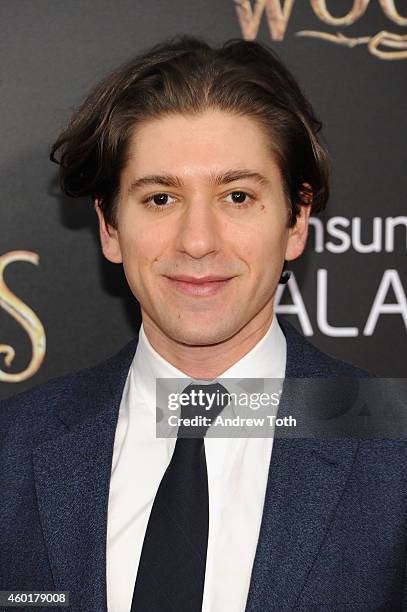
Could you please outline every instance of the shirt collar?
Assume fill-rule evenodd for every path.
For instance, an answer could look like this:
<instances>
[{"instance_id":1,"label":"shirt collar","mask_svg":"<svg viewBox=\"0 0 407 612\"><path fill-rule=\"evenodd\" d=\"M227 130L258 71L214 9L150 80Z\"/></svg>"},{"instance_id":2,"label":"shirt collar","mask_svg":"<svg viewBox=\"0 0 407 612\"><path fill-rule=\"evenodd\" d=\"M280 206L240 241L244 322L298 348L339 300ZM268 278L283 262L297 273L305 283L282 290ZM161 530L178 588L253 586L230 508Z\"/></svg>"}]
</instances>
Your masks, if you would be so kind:
<instances>
[{"instance_id":1,"label":"shirt collar","mask_svg":"<svg viewBox=\"0 0 407 612\"><path fill-rule=\"evenodd\" d=\"M286 362L286 341L275 314L270 326L266 333L248 353L216 378L284 378ZM136 351L130 370L130 374L133 378L137 391L142 394L148 406L155 406L156 400L155 392L157 378L163 378L184 379L180 384L179 392L186 386L185 379L192 379L188 375L178 369L165 359L153 348L146 335L142 323L139 334L139 339Z\"/></svg>"}]
</instances>

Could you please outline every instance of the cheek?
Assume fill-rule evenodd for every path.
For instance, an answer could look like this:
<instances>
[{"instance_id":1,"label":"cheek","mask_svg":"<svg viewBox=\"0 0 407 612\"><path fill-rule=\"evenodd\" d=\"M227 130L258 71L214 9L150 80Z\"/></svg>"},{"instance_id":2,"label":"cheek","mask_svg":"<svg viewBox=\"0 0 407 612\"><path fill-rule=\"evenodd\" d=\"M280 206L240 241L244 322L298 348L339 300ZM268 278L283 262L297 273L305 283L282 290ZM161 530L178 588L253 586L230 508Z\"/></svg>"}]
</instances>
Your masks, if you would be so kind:
<instances>
[{"instance_id":1,"label":"cheek","mask_svg":"<svg viewBox=\"0 0 407 612\"><path fill-rule=\"evenodd\" d=\"M284 255L288 234L287 229L281 224L277 224L270 219L265 219L262 224L250 229L250 231L243 229L235 234L233 238L233 242L241 257L248 262L260 262L270 263L274 262Z\"/></svg>"},{"instance_id":2,"label":"cheek","mask_svg":"<svg viewBox=\"0 0 407 612\"><path fill-rule=\"evenodd\" d=\"M139 227L138 231L130 232L123 232L120 237L120 243L123 259L123 264L126 270L134 273L138 270L144 270L150 267L154 262L160 258L165 251L169 238L165 236L165 231L157 231L157 227L154 232Z\"/></svg>"},{"instance_id":3,"label":"cheek","mask_svg":"<svg viewBox=\"0 0 407 612\"><path fill-rule=\"evenodd\" d=\"M128 265L132 262L138 261L143 250L143 246L142 242L139 237L130 235L122 235L120 241L121 249L123 256L123 261L124 265Z\"/></svg>"}]
</instances>

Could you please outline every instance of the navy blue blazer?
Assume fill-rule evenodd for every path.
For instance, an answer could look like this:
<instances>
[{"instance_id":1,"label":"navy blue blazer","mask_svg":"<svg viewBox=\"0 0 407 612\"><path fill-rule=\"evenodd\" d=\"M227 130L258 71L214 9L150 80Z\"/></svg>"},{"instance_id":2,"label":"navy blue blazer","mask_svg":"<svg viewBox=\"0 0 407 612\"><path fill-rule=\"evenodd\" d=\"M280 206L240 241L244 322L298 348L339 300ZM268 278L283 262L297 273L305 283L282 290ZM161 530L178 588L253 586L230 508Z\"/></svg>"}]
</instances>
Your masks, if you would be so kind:
<instances>
[{"instance_id":1,"label":"navy blue blazer","mask_svg":"<svg viewBox=\"0 0 407 612\"><path fill-rule=\"evenodd\" d=\"M407 611L406 567L407 541L407 460L406 443L401 440L278 438L274 440L261 525L246 607L246 612L289 611ZM137 344L137 337L117 354L97 366L55 379L3 402L0 417L0 590L70 591L70 612L106 612L106 542L108 496L114 437L122 391ZM321 353L289 324L279 319L287 341L286 377L365 376L366 372Z\"/></svg>"}]
</instances>

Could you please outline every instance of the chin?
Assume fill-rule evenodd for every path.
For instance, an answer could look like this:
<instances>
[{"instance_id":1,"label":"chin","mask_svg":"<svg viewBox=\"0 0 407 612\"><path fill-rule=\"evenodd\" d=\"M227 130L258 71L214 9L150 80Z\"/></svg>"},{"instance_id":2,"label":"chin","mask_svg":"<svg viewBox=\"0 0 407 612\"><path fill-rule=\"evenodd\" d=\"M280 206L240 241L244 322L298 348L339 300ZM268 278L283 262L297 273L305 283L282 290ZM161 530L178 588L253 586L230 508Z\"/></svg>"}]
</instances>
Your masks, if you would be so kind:
<instances>
[{"instance_id":1,"label":"chin","mask_svg":"<svg viewBox=\"0 0 407 612\"><path fill-rule=\"evenodd\" d=\"M234 332L230 329L230 325L227 326L218 319L215 325L213 321L204 323L201 321L191 321L179 320L175 323L168 325L166 333L176 341L191 346L204 346L216 344L227 340Z\"/></svg>"}]
</instances>

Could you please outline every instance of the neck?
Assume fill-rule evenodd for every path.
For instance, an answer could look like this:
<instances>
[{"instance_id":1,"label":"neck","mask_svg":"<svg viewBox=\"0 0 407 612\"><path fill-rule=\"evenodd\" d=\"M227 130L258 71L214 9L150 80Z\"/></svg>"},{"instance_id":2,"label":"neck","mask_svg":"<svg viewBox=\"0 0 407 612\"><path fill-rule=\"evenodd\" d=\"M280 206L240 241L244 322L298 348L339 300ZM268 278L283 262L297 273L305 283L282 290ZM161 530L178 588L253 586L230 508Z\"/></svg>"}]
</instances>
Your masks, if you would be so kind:
<instances>
[{"instance_id":1,"label":"neck","mask_svg":"<svg viewBox=\"0 0 407 612\"><path fill-rule=\"evenodd\" d=\"M203 379L207 378L212 379L219 376L237 362L245 355L262 339L269 329L273 318L273 311L272 307L266 312L260 313L242 329L233 336L222 342L216 344L204 346L197 346L182 344L169 337L147 316L143 316L143 326L145 334L153 348L167 361L191 378Z\"/></svg>"}]
</instances>

